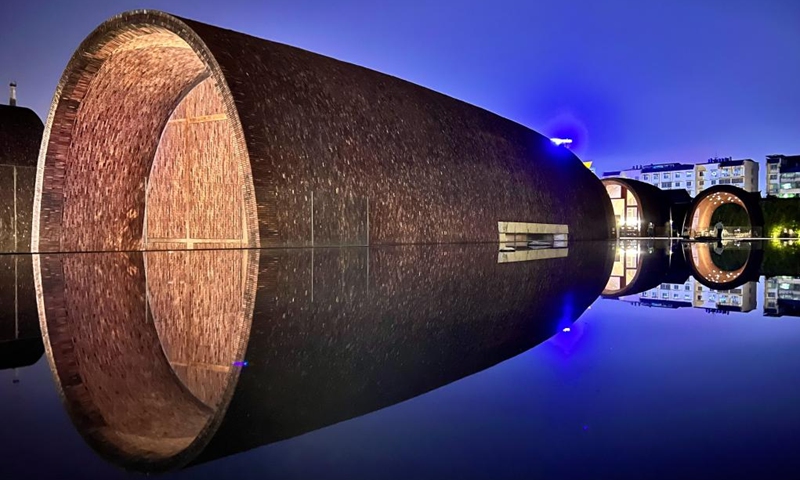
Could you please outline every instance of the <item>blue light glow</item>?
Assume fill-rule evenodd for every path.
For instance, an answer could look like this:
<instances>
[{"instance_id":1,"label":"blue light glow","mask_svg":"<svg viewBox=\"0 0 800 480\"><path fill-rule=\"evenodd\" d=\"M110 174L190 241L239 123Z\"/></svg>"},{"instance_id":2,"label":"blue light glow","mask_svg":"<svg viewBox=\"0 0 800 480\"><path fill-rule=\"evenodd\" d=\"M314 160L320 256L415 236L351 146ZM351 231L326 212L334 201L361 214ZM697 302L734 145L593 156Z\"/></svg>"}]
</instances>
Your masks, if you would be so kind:
<instances>
[{"instance_id":1,"label":"blue light glow","mask_svg":"<svg viewBox=\"0 0 800 480\"><path fill-rule=\"evenodd\" d=\"M562 146L569 147L573 142L573 140L568 138L552 138L550 139L552 143L558 146Z\"/></svg>"}]
</instances>

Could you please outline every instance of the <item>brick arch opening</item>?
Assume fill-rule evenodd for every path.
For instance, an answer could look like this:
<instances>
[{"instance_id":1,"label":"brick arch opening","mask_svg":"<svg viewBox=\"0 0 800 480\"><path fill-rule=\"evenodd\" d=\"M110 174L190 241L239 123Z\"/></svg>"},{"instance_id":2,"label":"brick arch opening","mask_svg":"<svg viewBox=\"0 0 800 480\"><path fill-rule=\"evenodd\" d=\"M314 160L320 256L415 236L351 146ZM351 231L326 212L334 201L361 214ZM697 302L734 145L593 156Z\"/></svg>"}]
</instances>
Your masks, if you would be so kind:
<instances>
[{"instance_id":1,"label":"brick arch opening","mask_svg":"<svg viewBox=\"0 0 800 480\"><path fill-rule=\"evenodd\" d=\"M148 11L119 16L102 25L79 47L62 77L46 124L37 177L33 232L34 249L40 251L126 251L146 249L220 248L258 246L257 224L249 160L240 121L224 78L200 39L176 18Z\"/></svg>"},{"instance_id":2,"label":"brick arch opening","mask_svg":"<svg viewBox=\"0 0 800 480\"><path fill-rule=\"evenodd\" d=\"M752 237L760 236L764 223L760 205L751 198L751 193L739 188L725 185L714 187L705 190L695 198L686 219L688 232L690 237L713 236L714 225L711 224L714 213L723 205L733 204L742 208L747 215Z\"/></svg>"},{"instance_id":3,"label":"brick arch opening","mask_svg":"<svg viewBox=\"0 0 800 480\"><path fill-rule=\"evenodd\" d=\"M642 208L642 200L639 194L631 184L623 179L613 178L601 180L611 201L617 228L622 232L626 232L637 236L646 231L648 225L641 225L645 220L645 214Z\"/></svg>"},{"instance_id":4,"label":"brick arch opening","mask_svg":"<svg viewBox=\"0 0 800 480\"><path fill-rule=\"evenodd\" d=\"M49 361L68 410L95 449L107 456L139 462L147 469L170 468L190 457L220 420L239 375L230 365L242 357L253 309L257 259L241 247L259 247L252 176L240 120L221 70L201 40L180 20L158 12L140 11L116 16L96 29L79 47L64 72L51 107L40 152L34 208L33 251L43 252L116 252L111 255L34 256L34 273L42 328ZM191 249L226 249L205 252L179 253ZM173 251L142 254L134 251L151 249Z\"/></svg>"}]
</instances>

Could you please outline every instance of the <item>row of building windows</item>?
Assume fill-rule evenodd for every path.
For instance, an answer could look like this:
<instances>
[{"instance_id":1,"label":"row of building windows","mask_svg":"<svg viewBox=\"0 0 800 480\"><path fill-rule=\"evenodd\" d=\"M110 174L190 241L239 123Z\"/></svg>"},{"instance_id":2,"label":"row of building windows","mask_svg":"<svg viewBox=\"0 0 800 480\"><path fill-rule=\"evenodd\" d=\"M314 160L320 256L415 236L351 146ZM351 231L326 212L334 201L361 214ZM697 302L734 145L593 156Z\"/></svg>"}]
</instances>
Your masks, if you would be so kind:
<instances>
[{"instance_id":1,"label":"row of building windows","mask_svg":"<svg viewBox=\"0 0 800 480\"><path fill-rule=\"evenodd\" d=\"M665 180L687 178L693 178L695 173L687 171L686 173L677 172L673 174L667 173L660 174L656 173L650 174L643 174L641 178L645 181L654 180ZM744 177L744 172L740 167L731 172L724 170L711 170L711 177ZM699 177L705 177L705 170L701 170L697 173Z\"/></svg>"},{"instance_id":2,"label":"row of building windows","mask_svg":"<svg viewBox=\"0 0 800 480\"><path fill-rule=\"evenodd\" d=\"M650 298L659 299L659 291L652 291L648 292L646 291L639 294L643 298ZM670 297L669 292L661 292L661 299L669 299ZM672 299L679 300L682 296L678 293L672 293ZM691 294L684 294L683 297L686 301L691 301Z\"/></svg>"},{"instance_id":3,"label":"row of building windows","mask_svg":"<svg viewBox=\"0 0 800 480\"><path fill-rule=\"evenodd\" d=\"M661 289L666 290L672 289L677 290L683 289L688 291L692 289L690 284L661 284L660 287Z\"/></svg>"}]
</instances>

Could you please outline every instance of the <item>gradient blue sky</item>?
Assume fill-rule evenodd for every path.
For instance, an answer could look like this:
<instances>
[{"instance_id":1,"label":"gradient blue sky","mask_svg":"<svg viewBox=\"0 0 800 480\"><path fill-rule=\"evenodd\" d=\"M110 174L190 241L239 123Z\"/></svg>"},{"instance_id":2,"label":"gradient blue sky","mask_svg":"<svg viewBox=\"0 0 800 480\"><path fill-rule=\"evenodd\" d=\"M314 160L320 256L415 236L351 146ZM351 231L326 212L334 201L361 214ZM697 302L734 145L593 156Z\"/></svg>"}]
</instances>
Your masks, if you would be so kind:
<instances>
[{"instance_id":1,"label":"gradient blue sky","mask_svg":"<svg viewBox=\"0 0 800 480\"><path fill-rule=\"evenodd\" d=\"M678 0L658 2L628 0L452 1L324 1L302 0L247 1L236 0L86 1L4 1L0 18L0 82L18 81L20 104L30 106L44 119L59 77L75 48L100 22L117 13L136 8L154 8L306 49L403 78L487 109L551 136L569 136L576 139L575 151L583 160L594 160L598 170L620 169L633 164L668 161L697 162L716 155L759 160L771 153L800 153L800 2L793 0Z\"/></svg>"}]
</instances>

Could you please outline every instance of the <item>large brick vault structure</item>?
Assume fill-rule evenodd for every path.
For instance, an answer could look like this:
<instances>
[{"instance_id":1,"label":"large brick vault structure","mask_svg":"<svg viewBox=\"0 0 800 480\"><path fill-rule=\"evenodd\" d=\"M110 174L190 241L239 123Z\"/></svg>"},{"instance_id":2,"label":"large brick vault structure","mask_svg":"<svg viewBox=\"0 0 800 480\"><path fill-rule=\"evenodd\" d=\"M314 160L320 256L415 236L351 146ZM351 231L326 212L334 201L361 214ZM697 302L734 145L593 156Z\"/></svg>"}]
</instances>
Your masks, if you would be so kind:
<instances>
[{"instance_id":1,"label":"large brick vault structure","mask_svg":"<svg viewBox=\"0 0 800 480\"><path fill-rule=\"evenodd\" d=\"M484 110L387 75L280 44L158 12L138 11L118 15L100 26L80 45L63 74L47 122L39 161L33 238L39 251L75 251L466 242L498 242L498 224L505 222L567 226L571 239L606 239L610 233L611 207L600 182L568 151L533 131Z\"/></svg>"}]
</instances>

